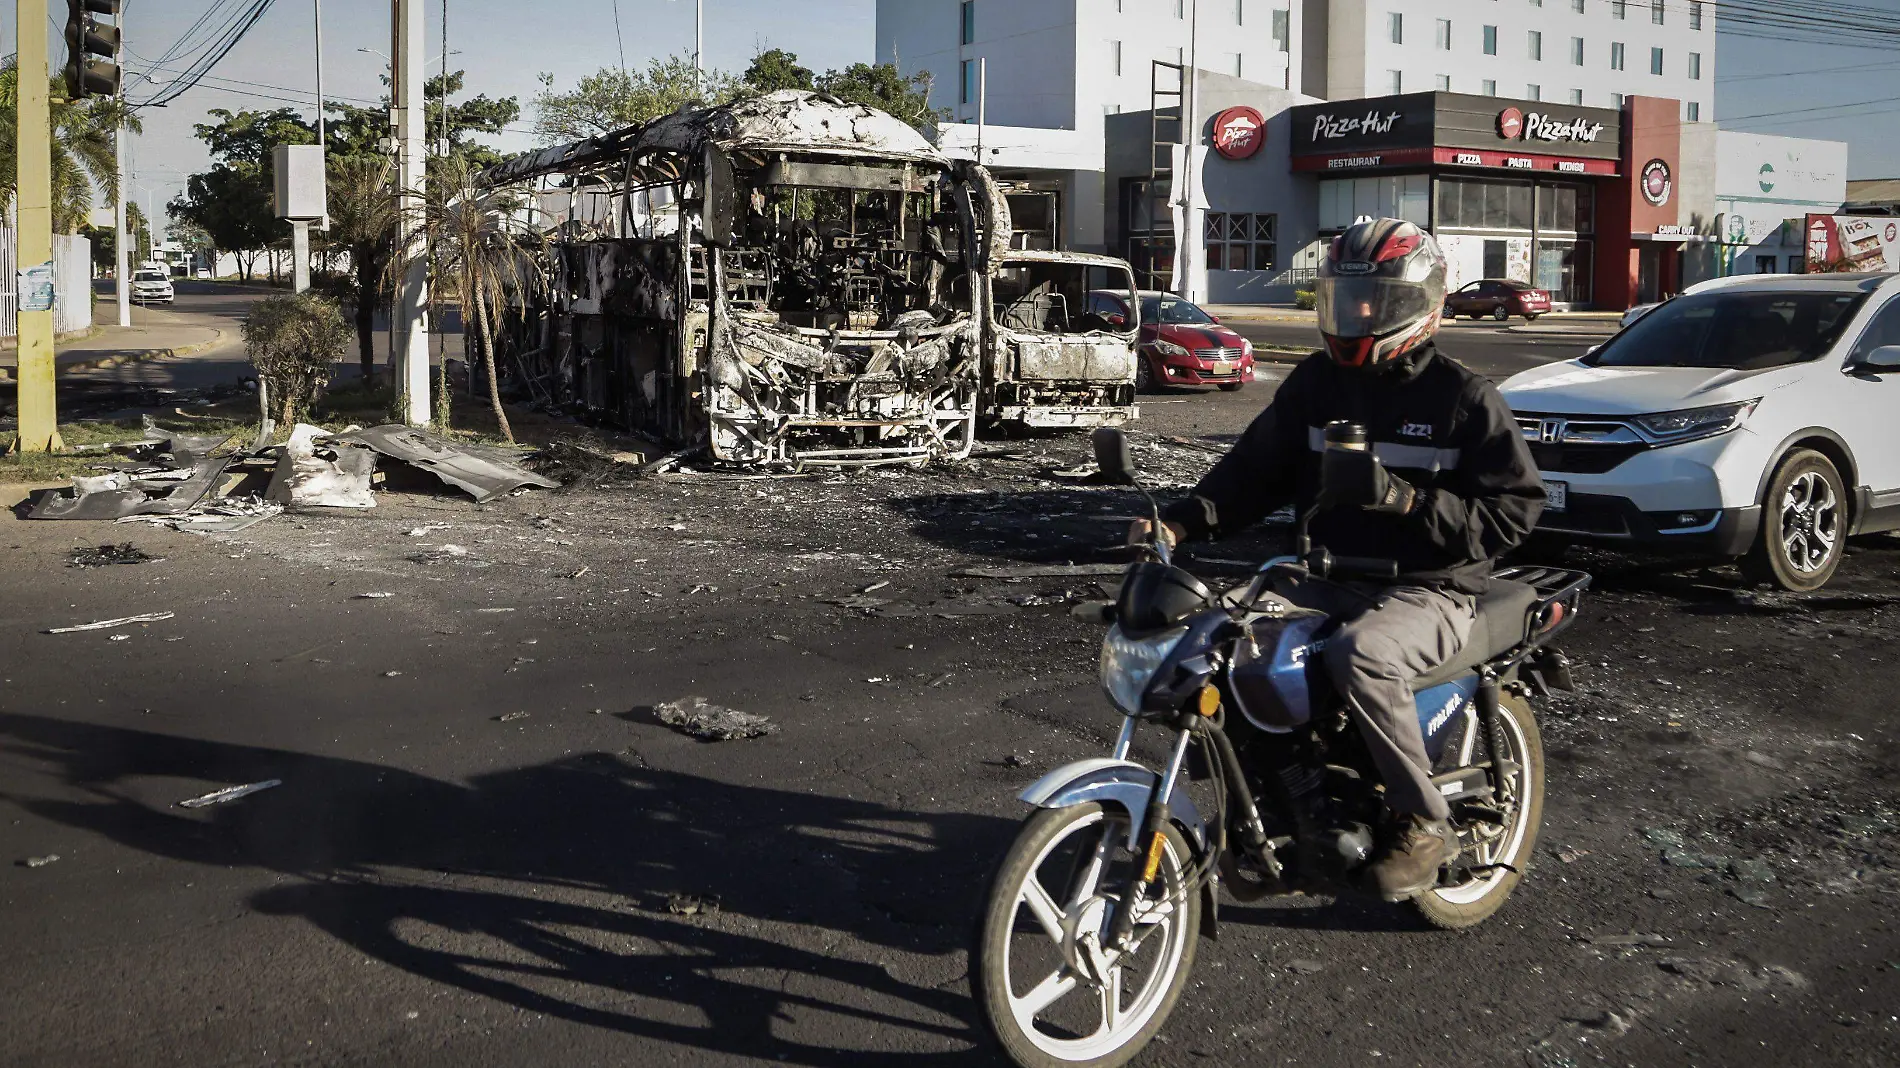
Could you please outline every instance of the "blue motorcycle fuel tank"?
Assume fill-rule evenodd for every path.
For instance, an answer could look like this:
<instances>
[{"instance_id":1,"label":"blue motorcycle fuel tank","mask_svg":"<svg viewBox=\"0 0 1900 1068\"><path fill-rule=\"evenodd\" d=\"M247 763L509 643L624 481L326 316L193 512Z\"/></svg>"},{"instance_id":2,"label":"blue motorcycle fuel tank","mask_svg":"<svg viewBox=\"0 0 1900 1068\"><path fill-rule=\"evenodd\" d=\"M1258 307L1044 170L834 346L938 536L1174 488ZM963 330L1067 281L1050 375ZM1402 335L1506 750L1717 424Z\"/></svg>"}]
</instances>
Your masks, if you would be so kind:
<instances>
[{"instance_id":1,"label":"blue motorcycle fuel tank","mask_svg":"<svg viewBox=\"0 0 1900 1068\"><path fill-rule=\"evenodd\" d=\"M1317 660L1325 642L1319 635L1330 621L1323 613L1295 610L1254 617L1247 625L1249 637L1241 640L1229 681L1242 714L1259 730L1285 734L1309 723L1316 706L1328 701L1333 690Z\"/></svg>"}]
</instances>

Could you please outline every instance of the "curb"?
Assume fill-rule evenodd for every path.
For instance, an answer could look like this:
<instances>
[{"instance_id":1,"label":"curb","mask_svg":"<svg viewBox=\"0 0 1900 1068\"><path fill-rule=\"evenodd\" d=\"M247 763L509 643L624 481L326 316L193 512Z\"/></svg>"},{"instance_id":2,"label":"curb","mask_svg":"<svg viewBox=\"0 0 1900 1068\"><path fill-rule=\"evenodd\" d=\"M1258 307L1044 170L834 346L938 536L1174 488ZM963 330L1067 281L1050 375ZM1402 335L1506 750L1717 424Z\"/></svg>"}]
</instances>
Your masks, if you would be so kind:
<instances>
[{"instance_id":1,"label":"curb","mask_svg":"<svg viewBox=\"0 0 1900 1068\"><path fill-rule=\"evenodd\" d=\"M143 350L63 363L56 362L55 373L90 370L116 367L168 358L190 356L217 346L225 340L227 331L213 327L214 337L204 342L173 348ZM12 382L14 368L0 367L0 381Z\"/></svg>"}]
</instances>

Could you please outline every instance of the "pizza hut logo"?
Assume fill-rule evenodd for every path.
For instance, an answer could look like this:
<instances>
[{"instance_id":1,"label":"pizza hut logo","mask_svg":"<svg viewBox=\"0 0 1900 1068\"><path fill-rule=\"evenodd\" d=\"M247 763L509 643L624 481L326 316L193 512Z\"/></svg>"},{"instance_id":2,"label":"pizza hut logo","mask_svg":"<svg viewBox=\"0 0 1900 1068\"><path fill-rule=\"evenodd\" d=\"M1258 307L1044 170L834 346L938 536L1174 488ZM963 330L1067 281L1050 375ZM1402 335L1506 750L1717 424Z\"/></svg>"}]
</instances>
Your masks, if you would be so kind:
<instances>
[{"instance_id":1,"label":"pizza hut logo","mask_svg":"<svg viewBox=\"0 0 1900 1068\"><path fill-rule=\"evenodd\" d=\"M1522 133L1524 128L1525 120L1523 112L1515 107L1507 107L1498 114L1496 122L1498 134L1505 140L1516 140Z\"/></svg>"},{"instance_id":2,"label":"pizza hut logo","mask_svg":"<svg viewBox=\"0 0 1900 1068\"><path fill-rule=\"evenodd\" d=\"M1265 120L1259 111L1249 106L1235 106L1220 112L1213 121L1213 147L1220 156L1232 160L1242 160L1255 155L1266 141Z\"/></svg>"},{"instance_id":3,"label":"pizza hut logo","mask_svg":"<svg viewBox=\"0 0 1900 1068\"><path fill-rule=\"evenodd\" d=\"M1659 158L1648 161L1639 172L1639 188L1644 200L1652 206L1661 207L1669 202L1672 191L1672 177L1669 165Z\"/></svg>"},{"instance_id":4,"label":"pizza hut logo","mask_svg":"<svg viewBox=\"0 0 1900 1068\"><path fill-rule=\"evenodd\" d=\"M1900 226L1890 222L1885 228L1884 233L1885 242L1892 243L1900 239Z\"/></svg>"}]
</instances>

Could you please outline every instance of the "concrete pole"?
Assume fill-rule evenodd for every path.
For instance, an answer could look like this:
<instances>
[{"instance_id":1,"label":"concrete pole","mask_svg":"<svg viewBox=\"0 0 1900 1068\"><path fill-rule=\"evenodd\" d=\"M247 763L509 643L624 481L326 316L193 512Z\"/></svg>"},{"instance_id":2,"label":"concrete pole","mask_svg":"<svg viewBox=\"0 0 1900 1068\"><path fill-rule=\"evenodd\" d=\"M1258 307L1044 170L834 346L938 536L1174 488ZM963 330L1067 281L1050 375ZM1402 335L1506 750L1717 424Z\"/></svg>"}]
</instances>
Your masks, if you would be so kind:
<instances>
[{"instance_id":1,"label":"concrete pole","mask_svg":"<svg viewBox=\"0 0 1900 1068\"><path fill-rule=\"evenodd\" d=\"M128 224L126 202L127 168L126 164L128 129L122 123L115 131L115 166L117 178L117 190L114 200L115 222L115 284L118 326L130 327L130 293ZM123 29L121 28L120 47L114 61L123 72ZM123 74L116 98L120 106L124 106Z\"/></svg>"},{"instance_id":2,"label":"concrete pole","mask_svg":"<svg viewBox=\"0 0 1900 1068\"><path fill-rule=\"evenodd\" d=\"M17 229L16 264L21 275L52 260L52 200L47 46L48 0L16 0L18 62L16 103L17 155ZM27 311L23 302L18 314L18 449L23 452L63 451L57 428L53 310Z\"/></svg>"},{"instance_id":3,"label":"concrete pole","mask_svg":"<svg viewBox=\"0 0 1900 1068\"><path fill-rule=\"evenodd\" d=\"M424 0L393 0L394 26L394 75L396 134L398 152L397 185L404 206L400 235L402 251L410 258L398 295L398 314L391 328L400 339L397 389L406 395L406 421L413 426L427 425L431 418L431 391L426 312L428 302L427 265L421 252L424 236L420 210L425 190L426 141Z\"/></svg>"},{"instance_id":4,"label":"concrete pole","mask_svg":"<svg viewBox=\"0 0 1900 1068\"><path fill-rule=\"evenodd\" d=\"M1204 211L1196 194L1196 184L1199 180L1195 166L1195 154L1200 142L1198 107L1198 0L1190 0L1190 33L1187 68L1184 74L1184 120L1182 126L1183 160L1179 201L1183 230L1177 237L1179 276L1176 280L1176 292L1189 301L1201 302L1205 300L1205 268Z\"/></svg>"},{"instance_id":5,"label":"concrete pole","mask_svg":"<svg viewBox=\"0 0 1900 1068\"><path fill-rule=\"evenodd\" d=\"M695 37L694 60L695 70L703 75L704 68L703 57L704 0L695 0Z\"/></svg>"},{"instance_id":6,"label":"concrete pole","mask_svg":"<svg viewBox=\"0 0 1900 1068\"><path fill-rule=\"evenodd\" d=\"M290 221L293 228L293 291L298 293L306 292L310 287L310 246L309 235L311 220L295 219Z\"/></svg>"}]
</instances>

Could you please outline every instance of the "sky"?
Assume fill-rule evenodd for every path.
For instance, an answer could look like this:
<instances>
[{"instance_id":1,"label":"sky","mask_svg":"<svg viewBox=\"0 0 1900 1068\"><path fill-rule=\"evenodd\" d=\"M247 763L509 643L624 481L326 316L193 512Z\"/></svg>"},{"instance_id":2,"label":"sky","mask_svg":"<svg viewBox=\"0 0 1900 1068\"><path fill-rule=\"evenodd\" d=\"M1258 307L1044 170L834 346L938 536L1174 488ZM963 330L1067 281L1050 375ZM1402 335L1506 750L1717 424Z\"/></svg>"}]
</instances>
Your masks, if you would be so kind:
<instances>
[{"instance_id":1,"label":"sky","mask_svg":"<svg viewBox=\"0 0 1900 1068\"><path fill-rule=\"evenodd\" d=\"M466 70L468 92L518 98L524 116L496 145L507 152L532 147L529 124L540 72L551 72L559 89L606 65L644 65L648 59L693 48L693 0L448 0L450 66ZM1716 59L1716 116L1725 129L1849 141L1851 178L1900 176L1900 106L1890 103L1840 111L1788 111L1879 100L1900 91L1900 50L1765 41L1720 34ZM212 109L270 108L314 102L313 0L279 0L206 80L166 107L144 110L145 133L130 144L130 193L162 221L165 202L181 191L187 174L207 168L209 159L190 129ZM781 47L797 53L806 66L822 70L874 58L875 0L705 0L706 62L716 68L739 70L762 48ZM385 59L359 49L389 50L389 0L328 0L322 4L325 96L368 105L381 99ZM138 73L167 49L215 0L127 0L128 69ZM442 0L427 0L429 70L439 70ZM1868 6L1900 10L1900 0L1856 0ZM12 51L12 26L0 30L0 48ZM63 56L56 28L52 48ZM134 101L151 90L133 90Z\"/></svg>"}]
</instances>

